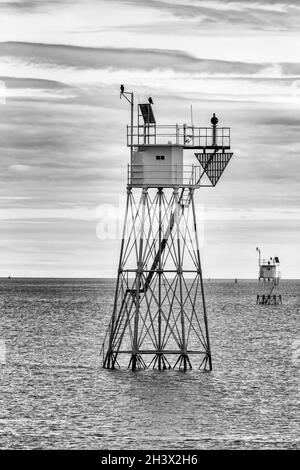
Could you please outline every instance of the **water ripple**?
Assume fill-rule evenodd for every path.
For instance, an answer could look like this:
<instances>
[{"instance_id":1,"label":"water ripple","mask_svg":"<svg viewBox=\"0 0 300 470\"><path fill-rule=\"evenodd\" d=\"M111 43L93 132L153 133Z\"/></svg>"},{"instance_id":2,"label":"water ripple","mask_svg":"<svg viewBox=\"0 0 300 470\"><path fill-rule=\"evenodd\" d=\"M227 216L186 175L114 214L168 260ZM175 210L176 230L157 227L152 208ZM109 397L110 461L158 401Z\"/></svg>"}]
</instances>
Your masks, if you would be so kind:
<instances>
[{"instance_id":1,"label":"water ripple","mask_svg":"<svg viewBox=\"0 0 300 470\"><path fill-rule=\"evenodd\" d=\"M173 449L234 449L299 448L298 408L299 404L299 366L293 358L293 349L299 340L299 281L282 282L284 306L255 306L256 286L254 282L211 282L205 284L214 367L213 373L162 371L146 371L135 373L128 371L108 371L101 368L98 354L112 308L114 284L111 280L27 280L0 280L0 337L6 344L6 364L0 365L1 390L0 397L0 449Z\"/></svg>"}]
</instances>

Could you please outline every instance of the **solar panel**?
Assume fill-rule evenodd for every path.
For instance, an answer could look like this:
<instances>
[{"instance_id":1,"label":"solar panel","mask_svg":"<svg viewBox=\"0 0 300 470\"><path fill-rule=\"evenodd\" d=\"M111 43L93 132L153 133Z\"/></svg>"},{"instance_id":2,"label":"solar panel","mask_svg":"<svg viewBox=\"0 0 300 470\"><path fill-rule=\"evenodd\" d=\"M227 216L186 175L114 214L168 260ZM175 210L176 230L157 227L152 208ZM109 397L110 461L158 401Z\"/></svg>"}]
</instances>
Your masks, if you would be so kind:
<instances>
[{"instance_id":1,"label":"solar panel","mask_svg":"<svg viewBox=\"0 0 300 470\"><path fill-rule=\"evenodd\" d=\"M150 103L146 103L144 104L139 104L139 107L145 124L154 124L156 123L154 115L151 104Z\"/></svg>"}]
</instances>

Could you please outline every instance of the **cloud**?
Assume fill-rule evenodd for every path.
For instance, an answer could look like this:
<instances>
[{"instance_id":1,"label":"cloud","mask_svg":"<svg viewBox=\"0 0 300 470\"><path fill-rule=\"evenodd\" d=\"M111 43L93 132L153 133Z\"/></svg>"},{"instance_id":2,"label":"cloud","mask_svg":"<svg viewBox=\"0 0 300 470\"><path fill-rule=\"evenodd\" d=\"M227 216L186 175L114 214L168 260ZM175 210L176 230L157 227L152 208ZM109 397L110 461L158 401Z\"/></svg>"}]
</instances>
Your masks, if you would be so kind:
<instances>
[{"instance_id":1,"label":"cloud","mask_svg":"<svg viewBox=\"0 0 300 470\"><path fill-rule=\"evenodd\" d=\"M198 58L179 50L124 48L96 48L46 44L6 42L2 44L0 55L3 59L0 71L8 99L23 100L32 100L74 104L85 104L91 106L106 106L110 108L117 104L109 97L108 90L115 94L121 82L133 88L139 88L142 95L146 95L155 91L156 95L169 93L189 99L189 93L201 100L234 101L280 102L293 103L300 99L300 64L280 63L252 63ZM11 76L15 72L15 77Z\"/></svg>"},{"instance_id":2,"label":"cloud","mask_svg":"<svg viewBox=\"0 0 300 470\"><path fill-rule=\"evenodd\" d=\"M61 6L62 2L61 0L10 0L4 1L6 0L1 0L0 6L0 10L15 12L29 13L42 10L50 10L51 8L55 8ZM71 4L83 2L86 0L63 0L63 4Z\"/></svg>"},{"instance_id":3,"label":"cloud","mask_svg":"<svg viewBox=\"0 0 300 470\"><path fill-rule=\"evenodd\" d=\"M46 67L49 74L57 68L82 71L88 70L90 74L92 70L108 70L112 73L118 70L143 71L162 70L170 70L206 76L216 75L221 76L257 76L257 78L283 78L287 76L300 77L300 65L296 63L255 63L207 59L202 59L179 50L128 48L97 48L61 45L14 42L1 42L0 57L5 61L2 65L3 70L9 67L11 62L14 67L19 64L20 68L30 66L34 71L33 66L40 67ZM44 78L43 85L48 88L57 89L66 88L69 84ZM24 79L23 85L33 88L41 85L37 78L19 77ZM19 87L18 79L12 77L8 79L8 86ZM5 81L5 76L1 79Z\"/></svg>"},{"instance_id":4,"label":"cloud","mask_svg":"<svg viewBox=\"0 0 300 470\"><path fill-rule=\"evenodd\" d=\"M15 172L19 172L24 173L22 172L26 172L31 168L27 165L21 164L15 164L13 165L9 165L9 169Z\"/></svg>"},{"instance_id":5,"label":"cloud","mask_svg":"<svg viewBox=\"0 0 300 470\"><path fill-rule=\"evenodd\" d=\"M218 60L214 60L198 59L182 51L132 48L95 48L60 45L14 42L1 42L0 57L7 58L12 58L33 64L40 65L46 65L58 67L71 67L77 69L101 69L105 68L118 69L140 69L144 70L161 69L169 69L192 72L221 73L235 73L239 74L248 73L256 73L262 70L263 66L260 64L253 64L238 62L230 62Z\"/></svg>"},{"instance_id":6,"label":"cloud","mask_svg":"<svg viewBox=\"0 0 300 470\"><path fill-rule=\"evenodd\" d=\"M197 23L201 35L201 29L209 30L212 24L218 24L218 29L227 25L237 29L246 28L265 31L289 31L293 30L298 31L300 23L300 18L298 14L299 8L299 4L296 0L260 1L250 1L245 2L228 0L202 1L187 1L179 0L175 2L160 0L124 0L129 5L138 8L146 8L166 13L170 15L175 19L186 21L186 27L180 28L181 33L185 30L188 35L193 23ZM133 24L128 29L138 30L140 26ZM155 28L154 22L151 28ZM142 30L143 26L139 29Z\"/></svg>"},{"instance_id":7,"label":"cloud","mask_svg":"<svg viewBox=\"0 0 300 470\"><path fill-rule=\"evenodd\" d=\"M2 85L1 92L2 90L2 101L4 105L10 99L26 101L25 100L54 101L64 101L75 97L76 94L71 86L61 82L39 78L21 77L0 76L0 82Z\"/></svg>"},{"instance_id":8,"label":"cloud","mask_svg":"<svg viewBox=\"0 0 300 470\"><path fill-rule=\"evenodd\" d=\"M35 89L60 89L71 88L68 84L57 81L51 80L34 78L26 77L16 77L0 76L0 80L2 80L7 88L14 89L22 89L26 88Z\"/></svg>"}]
</instances>

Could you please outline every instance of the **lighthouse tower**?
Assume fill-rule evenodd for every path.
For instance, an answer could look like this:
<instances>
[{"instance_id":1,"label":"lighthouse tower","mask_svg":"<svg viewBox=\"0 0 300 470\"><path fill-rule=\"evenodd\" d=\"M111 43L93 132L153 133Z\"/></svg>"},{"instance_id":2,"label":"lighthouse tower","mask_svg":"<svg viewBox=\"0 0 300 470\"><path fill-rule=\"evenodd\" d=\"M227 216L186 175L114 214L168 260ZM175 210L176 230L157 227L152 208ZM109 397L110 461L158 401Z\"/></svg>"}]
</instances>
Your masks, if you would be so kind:
<instances>
[{"instance_id":1,"label":"lighthouse tower","mask_svg":"<svg viewBox=\"0 0 300 470\"><path fill-rule=\"evenodd\" d=\"M261 292L257 294L257 304L264 305L276 305L282 303L282 296L277 292L279 285L280 278L280 274L278 270L279 266L279 259L277 256L271 257L268 259L261 259L261 249L257 246L256 250L258 253L258 265L259 269L258 274L258 280L261 287Z\"/></svg>"},{"instance_id":2,"label":"lighthouse tower","mask_svg":"<svg viewBox=\"0 0 300 470\"><path fill-rule=\"evenodd\" d=\"M203 186L215 186L233 154L230 151L230 129L218 127L218 118L213 114L210 127L199 127L183 125L158 125L154 115L152 99L137 105L137 122L134 126L134 95L121 85L120 97L126 99L131 104L131 123L127 128L127 144L130 149L130 161L127 180L127 199L114 302L111 318L101 350L103 367L110 369L125 367L132 369L188 369L194 367L205 370L212 370L212 362L197 229L194 196L196 190ZM184 160L185 150L194 150L195 163L187 166Z\"/></svg>"}]
</instances>

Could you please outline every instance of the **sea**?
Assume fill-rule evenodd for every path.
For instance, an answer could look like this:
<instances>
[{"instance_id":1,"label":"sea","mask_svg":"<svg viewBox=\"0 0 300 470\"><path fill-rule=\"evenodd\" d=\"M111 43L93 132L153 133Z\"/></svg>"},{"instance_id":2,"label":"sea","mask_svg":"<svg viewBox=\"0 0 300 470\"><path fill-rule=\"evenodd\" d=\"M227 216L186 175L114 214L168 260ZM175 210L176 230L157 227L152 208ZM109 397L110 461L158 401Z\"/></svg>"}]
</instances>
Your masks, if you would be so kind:
<instances>
[{"instance_id":1,"label":"sea","mask_svg":"<svg viewBox=\"0 0 300 470\"><path fill-rule=\"evenodd\" d=\"M162 449L299 449L300 321L300 280L281 280L282 305L256 305L257 282L246 280L206 280L204 284L208 315L213 367L212 372L190 371L153 371L107 370L102 368L99 352L112 311L115 279L5 279L1 278L0 286L0 449Z\"/></svg>"}]
</instances>

